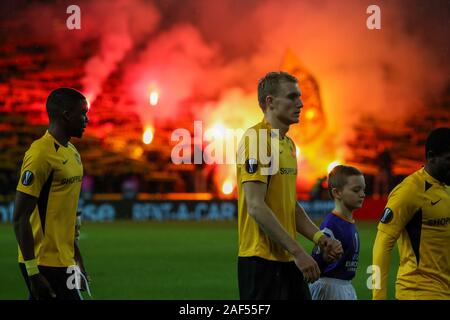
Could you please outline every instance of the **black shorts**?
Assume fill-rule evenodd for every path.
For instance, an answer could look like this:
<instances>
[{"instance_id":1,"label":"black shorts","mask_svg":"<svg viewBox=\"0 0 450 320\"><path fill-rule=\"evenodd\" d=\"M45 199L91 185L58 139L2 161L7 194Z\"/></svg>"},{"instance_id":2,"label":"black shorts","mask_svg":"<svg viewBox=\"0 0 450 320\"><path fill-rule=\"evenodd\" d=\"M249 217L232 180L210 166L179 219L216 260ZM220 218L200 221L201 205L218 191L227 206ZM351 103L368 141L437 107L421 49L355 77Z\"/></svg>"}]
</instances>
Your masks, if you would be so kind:
<instances>
[{"instance_id":1,"label":"black shorts","mask_svg":"<svg viewBox=\"0 0 450 320\"><path fill-rule=\"evenodd\" d=\"M311 300L311 294L308 285L304 279L303 275L294 262L280 262L267 260L259 257L238 257L238 279L240 299L243 300Z\"/></svg>"},{"instance_id":2,"label":"black shorts","mask_svg":"<svg viewBox=\"0 0 450 320\"><path fill-rule=\"evenodd\" d=\"M70 276L74 275L67 272L67 267L56 267L38 266L40 273L46 278L56 295L56 300L83 300L83 299L80 293L76 288L70 289L69 288L67 283ZM30 287L30 283L28 275L26 271L25 265L23 263L19 263L20 270L25 280L29 293L29 300L36 300L31 293ZM49 296L48 299L52 299Z\"/></svg>"}]
</instances>

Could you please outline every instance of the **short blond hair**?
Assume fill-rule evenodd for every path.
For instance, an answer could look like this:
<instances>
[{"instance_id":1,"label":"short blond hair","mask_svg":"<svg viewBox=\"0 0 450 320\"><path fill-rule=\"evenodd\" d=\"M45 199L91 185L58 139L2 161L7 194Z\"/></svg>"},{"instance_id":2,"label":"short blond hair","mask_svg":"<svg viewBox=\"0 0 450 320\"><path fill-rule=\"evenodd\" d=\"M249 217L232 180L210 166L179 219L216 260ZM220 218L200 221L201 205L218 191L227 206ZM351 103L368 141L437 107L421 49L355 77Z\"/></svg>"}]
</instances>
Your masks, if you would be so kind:
<instances>
[{"instance_id":1,"label":"short blond hair","mask_svg":"<svg viewBox=\"0 0 450 320\"><path fill-rule=\"evenodd\" d=\"M271 72L267 73L264 77L259 80L258 85L258 101L261 108L265 113L266 108L266 104L265 100L268 95L273 95L277 94L281 82L285 81L287 82L298 83L298 79L292 75L286 72L281 71L277 72Z\"/></svg>"}]
</instances>

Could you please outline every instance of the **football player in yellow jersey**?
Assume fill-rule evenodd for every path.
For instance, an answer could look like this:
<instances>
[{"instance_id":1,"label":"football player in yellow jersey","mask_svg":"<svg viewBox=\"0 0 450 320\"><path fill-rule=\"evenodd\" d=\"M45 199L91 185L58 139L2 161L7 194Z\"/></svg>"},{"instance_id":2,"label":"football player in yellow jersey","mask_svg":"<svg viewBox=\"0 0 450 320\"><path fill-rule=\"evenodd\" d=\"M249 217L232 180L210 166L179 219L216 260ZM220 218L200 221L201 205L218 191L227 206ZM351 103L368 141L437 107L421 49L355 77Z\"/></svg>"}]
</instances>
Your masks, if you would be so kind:
<instances>
[{"instance_id":1,"label":"football player in yellow jersey","mask_svg":"<svg viewBox=\"0 0 450 320\"><path fill-rule=\"evenodd\" d=\"M320 272L318 265L296 240L296 232L300 233L310 240L316 243L329 254L329 259L336 260L342 253L342 247L339 242L325 236L309 218L304 210L298 203L296 197L296 182L297 172L296 149L294 143L286 134L290 125L299 122L300 111L302 107L301 95L296 78L285 72L270 72L258 82L258 100L264 114L264 120L248 130L241 141L237 156L239 254L238 261L238 278L240 299L312 299L306 282L313 282L319 278ZM261 152L270 158L270 163L262 156Z\"/></svg>"},{"instance_id":2,"label":"football player in yellow jersey","mask_svg":"<svg viewBox=\"0 0 450 320\"><path fill-rule=\"evenodd\" d=\"M397 241L400 255L400 264L397 275L395 298L400 299L450 299L450 149L450 127L434 129L427 138L425 147L426 159L425 167L420 169L403 180L390 194L379 225L373 249L373 299L387 299L388 275L392 248Z\"/></svg>"},{"instance_id":3,"label":"football player in yellow jersey","mask_svg":"<svg viewBox=\"0 0 450 320\"><path fill-rule=\"evenodd\" d=\"M76 287L67 279L72 275L67 268L75 266L75 221L83 171L80 155L76 149L69 141L72 136L81 138L88 122L87 114L88 106L86 99L80 92L71 88L59 88L52 91L47 99L46 106L49 119L49 127L44 136L33 142L25 155L17 188L13 218L14 228L19 247L19 265L30 293L30 297L37 300L53 298L60 299L82 299Z\"/></svg>"}]
</instances>

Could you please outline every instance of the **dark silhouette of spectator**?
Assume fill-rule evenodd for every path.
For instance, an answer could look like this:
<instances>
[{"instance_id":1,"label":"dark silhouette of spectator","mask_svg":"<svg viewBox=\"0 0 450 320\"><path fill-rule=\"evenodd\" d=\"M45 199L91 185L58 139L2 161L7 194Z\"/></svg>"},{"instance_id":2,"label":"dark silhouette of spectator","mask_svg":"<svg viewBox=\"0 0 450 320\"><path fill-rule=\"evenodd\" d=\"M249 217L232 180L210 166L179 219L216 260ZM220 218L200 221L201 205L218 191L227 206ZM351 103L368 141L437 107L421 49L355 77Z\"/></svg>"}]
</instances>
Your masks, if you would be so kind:
<instances>
[{"instance_id":1,"label":"dark silhouette of spectator","mask_svg":"<svg viewBox=\"0 0 450 320\"><path fill-rule=\"evenodd\" d=\"M385 147L381 147L376 159L376 163L378 167L378 171L374 178L374 186L373 190L374 194L374 198L378 198L387 196L391 188L392 176L392 158L389 150Z\"/></svg>"},{"instance_id":2,"label":"dark silhouette of spectator","mask_svg":"<svg viewBox=\"0 0 450 320\"><path fill-rule=\"evenodd\" d=\"M177 174L177 177L174 184L174 192L178 193L182 193L186 192L186 184L183 178L180 174Z\"/></svg>"},{"instance_id":3,"label":"dark silhouette of spectator","mask_svg":"<svg viewBox=\"0 0 450 320\"><path fill-rule=\"evenodd\" d=\"M310 192L310 196L312 201L317 200L329 200L328 187L327 182L327 178L325 175L324 177L318 178L316 182L312 188Z\"/></svg>"},{"instance_id":4,"label":"dark silhouette of spectator","mask_svg":"<svg viewBox=\"0 0 450 320\"><path fill-rule=\"evenodd\" d=\"M6 196L10 191L9 189L8 191L9 185L9 180L7 174L4 172L0 172L0 196Z\"/></svg>"},{"instance_id":5,"label":"dark silhouette of spectator","mask_svg":"<svg viewBox=\"0 0 450 320\"><path fill-rule=\"evenodd\" d=\"M135 199L139 190L139 179L134 175L128 175L123 179L122 184L122 190L123 198L126 199Z\"/></svg>"},{"instance_id":6,"label":"dark silhouette of spectator","mask_svg":"<svg viewBox=\"0 0 450 320\"><path fill-rule=\"evenodd\" d=\"M218 165L214 164L210 165L209 165L205 167L206 182L207 190L212 194L215 199L219 196L219 191L216 185L215 178L217 174L218 169Z\"/></svg>"}]
</instances>

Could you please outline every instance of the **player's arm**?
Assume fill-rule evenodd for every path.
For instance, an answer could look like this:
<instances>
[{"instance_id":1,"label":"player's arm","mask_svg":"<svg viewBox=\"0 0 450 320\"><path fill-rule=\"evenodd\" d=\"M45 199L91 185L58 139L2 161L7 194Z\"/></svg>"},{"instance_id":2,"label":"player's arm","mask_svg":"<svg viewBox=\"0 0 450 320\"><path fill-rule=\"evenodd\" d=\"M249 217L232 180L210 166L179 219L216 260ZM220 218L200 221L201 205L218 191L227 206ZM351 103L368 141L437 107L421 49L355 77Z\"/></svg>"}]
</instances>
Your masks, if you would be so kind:
<instances>
[{"instance_id":1,"label":"player's arm","mask_svg":"<svg viewBox=\"0 0 450 320\"><path fill-rule=\"evenodd\" d=\"M80 267L81 270L82 266L84 270L84 263L78 243L79 237L80 237L81 225L81 219L79 216L79 212L77 212L77 216L75 226L75 237L74 246L74 256L76 264Z\"/></svg>"},{"instance_id":2,"label":"player's arm","mask_svg":"<svg viewBox=\"0 0 450 320\"><path fill-rule=\"evenodd\" d=\"M376 281L379 279L379 283L373 283L372 293L373 299L387 299L389 270L391 258L392 249L406 225L417 211L419 198L413 196L416 194L416 186L403 182L394 189L389 196L388 201L384 210L383 215L378 226L378 230L373 249L373 274L372 279Z\"/></svg>"},{"instance_id":3,"label":"player's arm","mask_svg":"<svg viewBox=\"0 0 450 320\"><path fill-rule=\"evenodd\" d=\"M74 252L74 258L77 265L80 269L80 270L83 275L82 287L80 288L85 291L87 287L91 280L87 272L85 267L84 262L78 242L80 237L81 227L81 212L77 211L77 218L75 226L75 231ZM86 281L87 283L84 282Z\"/></svg>"},{"instance_id":4,"label":"player's arm","mask_svg":"<svg viewBox=\"0 0 450 320\"><path fill-rule=\"evenodd\" d=\"M48 155L45 151L35 148L30 148L25 154L21 170L21 177L18 184L16 193L13 220L14 229L19 247L23 257L26 269L30 282L30 287L31 293L35 299L43 299L56 296L47 280L39 271L34 250L34 239L30 221L30 217L35 209L37 204L37 200L44 184L47 180L51 171L51 166L47 159Z\"/></svg>"},{"instance_id":5,"label":"player's arm","mask_svg":"<svg viewBox=\"0 0 450 320\"><path fill-rule=\"evenodd\" d=\"M18 243L24 259L26 261L35 259L34 248L34 240L32 230L30 223L30 217L36 206L37 202L37 198L33 196L17 191L16 193L14 211L13 220L13 224L16 237Z\"/></svg>"},{"instance_id":6,"label":"player's arm","mask_svg":"<svg viewBox=\"0 0 450 320\"><path fill-rule=\"evenodd\" d=\"M25 262L30 281L30 285L33 296L38 300L49 296L56 297L47 280L39 272L35 258L34 249L34 240L32 230L29 219L37 204L37 198L27 194L17 191L16 193L13 220L14 232Z\"/></svg>"},{"instance_id":7,"label":"player's arm","mask_svg":"<svg viewBox=\"0 0 450 320\"><path fill-rule=\"evenodd\" d=\"M91 279L86 270L80 248L79 247L77 239L74 243L74 249L75 261L84 277L83 276L83 280L81 283L81 290L86 290L88 285L91 281ZM87 283L84 282L86 281Z\"/></svg>"},{"instance_id":8,"label":"player's arm","mask_svg":"<svg viewBox=\"0 0 450 320\"><path fill-rule=\"evenodd\" d=\"M280 223L270 208L266 205L265 198L267 189L267 185L261 182L253 181L246 181L243 185L247 207L249 215L255 219L261 229L275 242L279 244L294 256L295 263L302 272L307 281L314 282L320 275L320 271L315 261L299 244L295 239L293 239Z\"/></svg>"},{"instance_id":9,"label":"player's arm","mask_svg":"<svg viewBox=\"0 0 450 320\"><path fill-rule=\"evenodd\" d=\"M318 227L314 224L307 214L303 207L296 202L296 209L295 213L296 217L296 230L301 234L311 241L316 243L326 255L328 261L334 261L338 259L342 256L343 251L341 243L337 240L329 237L322 233L318 239L314 239L315 235L320 231Z\"/></svg>"},{"instance_id":10,"label":"player's arm","mask_svg":"<svg viewBox=\"0 0 450 320\"><path fill-rule=\"evenodd\" d=\"M391 256L392 250L397 240L396 238L380 230L378 230L374 244L373 249L373 258L372 281L373 279L372 288L372 294L374 300L383 300L387 299L389 269L391 261Z\"/></svg>"},{"instance_id":11,"label":"player's arm","mask_svg":"<svg viewBox=\"0 0 450 320\"><path fill-rule=\"evenodd\" d=\"M85 267L84 268L84 263L80 248L79 249L78 241L75 241L74 246L74 252L76 264L79 266L81 271L86 274Z\"/></svg>"}]
</instances>

